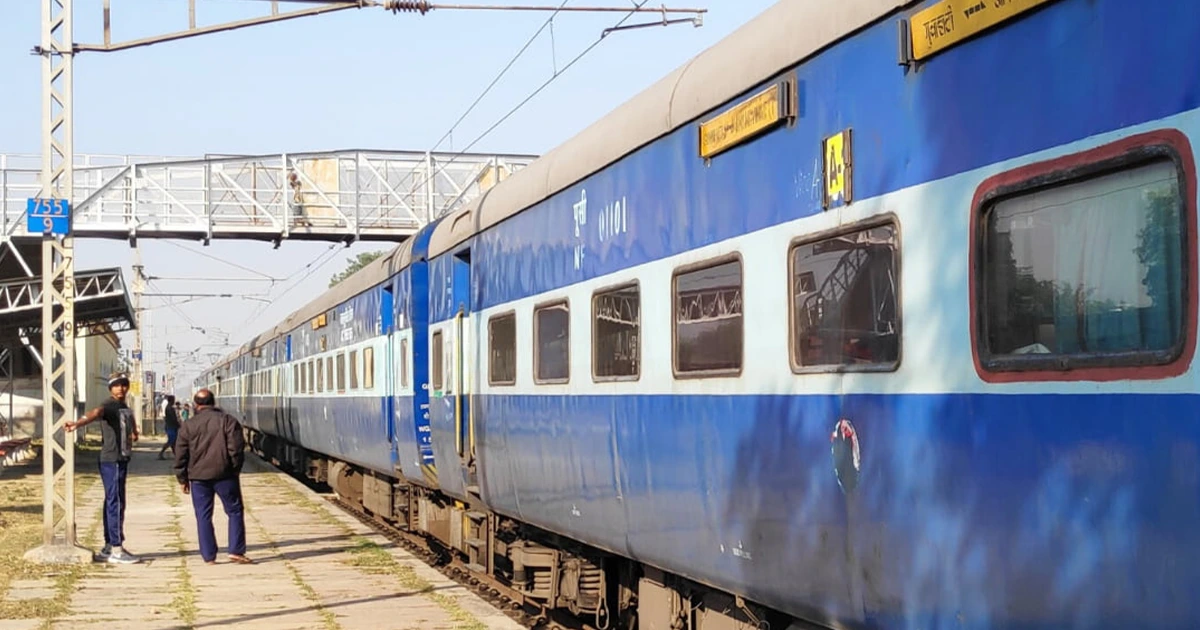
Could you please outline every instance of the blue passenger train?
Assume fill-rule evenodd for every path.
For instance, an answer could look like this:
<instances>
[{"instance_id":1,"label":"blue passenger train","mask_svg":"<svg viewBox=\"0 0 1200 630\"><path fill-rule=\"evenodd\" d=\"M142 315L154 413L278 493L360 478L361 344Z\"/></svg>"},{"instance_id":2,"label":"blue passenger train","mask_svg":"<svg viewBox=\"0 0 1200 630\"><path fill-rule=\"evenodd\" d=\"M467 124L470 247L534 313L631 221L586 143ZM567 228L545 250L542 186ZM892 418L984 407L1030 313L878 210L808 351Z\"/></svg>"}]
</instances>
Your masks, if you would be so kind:
<instances>
[{"instance_id":1,"label":"blue passenger train","mask_svg":"<svg viewBox=\"0 0 1200 630\"><path fill-rule=\"evenodd\" d=\"M698 628L815 623L838 628L1198 628L1200 615L1200 429L1189 424L1200 387L1194 362L1197 314L1196 140L1200 135L1200 3L1166 0L785 0L560 147L424 231L249 343L202 377L245 421L256 449L329 485L370 512L438 540L473 570L495 576L546 607L567 609L603 627Z\"/></svg>"}]
</instances>

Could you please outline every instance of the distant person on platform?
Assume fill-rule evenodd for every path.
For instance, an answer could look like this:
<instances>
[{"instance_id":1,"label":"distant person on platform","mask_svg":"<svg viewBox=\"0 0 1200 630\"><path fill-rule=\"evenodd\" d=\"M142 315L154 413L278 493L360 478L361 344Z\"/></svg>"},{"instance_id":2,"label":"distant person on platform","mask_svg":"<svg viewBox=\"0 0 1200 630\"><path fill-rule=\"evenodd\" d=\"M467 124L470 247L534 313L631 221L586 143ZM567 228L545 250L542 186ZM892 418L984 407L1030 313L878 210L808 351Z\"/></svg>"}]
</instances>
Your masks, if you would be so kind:
<instances>
[{"instance_id":1,"label":"distant person on platform","mask_svg":"<svg viewBox=\"0 0 1200 630\"><path fill-rule=\"evenodd\" d=\"M174 451L178 431L180 427L180 418L178 412L178 405L173 394L166 396L166 404L164 410L164 425L167 436L167 442L160 451L158 458L160 460L164 459L165 451L170 448Z\"/></svg>"},{"instance_id":2,"label":"distant person on platform","mask_svg":"<svg viewBox=\"0 0 1200 630\"><path fill-rule=\"evenodd\" d=\"M241 426L237 419L216 407L213 392L202 388L194 396L196 414L181 426L176 444L174 471L184 493L191 494L197 522L200 553L206 564L215 564L218 549L212 521L215 496L220 498L228 519L228 557L231 562L241 564L253 564L246 556L246 541L243 504L240 483L240 474L244 461L244 440Z\"/></svg>"},{"instance_id":3,"label":"distant person on platform","mask_svg":"<svg viewBox=\"0 0 1200 630\"><path fill-rule=\"evenodd\" d=\"M105 495L103 515L105 545L96 558L109 563L120 564L132 564L140 562L139 558L127 552L123 547L127 473L134 443L139 437L133 411L125 402L130 382L125 374L112 374L108 382L111 397L100 406L90 411L76 422L67 422L64 427L69 432L98 420L102 421L101 427L102 445L99 460L99 467Z\"/></svg>"}]
</instances>

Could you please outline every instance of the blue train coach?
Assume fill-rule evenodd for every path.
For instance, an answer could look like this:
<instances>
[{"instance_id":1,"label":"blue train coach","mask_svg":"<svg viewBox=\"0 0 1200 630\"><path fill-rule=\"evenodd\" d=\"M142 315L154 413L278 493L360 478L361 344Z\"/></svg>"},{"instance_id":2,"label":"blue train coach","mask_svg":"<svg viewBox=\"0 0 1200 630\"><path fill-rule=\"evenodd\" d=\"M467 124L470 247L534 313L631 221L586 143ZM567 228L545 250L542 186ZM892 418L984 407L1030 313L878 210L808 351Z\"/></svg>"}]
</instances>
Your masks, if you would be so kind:
<instances>
[{"instance_id":1,"label":"blue train coach","mask_svg":"<svg viewBox=\"0 0 1200 630\"><path fill-rule=\"evenodd\" d=\"M242 349L201 380L231 382L258 450L325 481L369 511L439 542L456 562L545 609L566 610L600 627L721 628L817 624L837 628L1200 628L1200 431L1196 427L1197 244L1195 144L1200 126L1200 3L1165 0L786 0L517 174ZM374 386L342 391L342 362L359 366L368 349L374 356ZM320 331L352 306L351 332L335 339ZM253 375L273 370L279 383L255 390Z\"/></svg>"}]
</instances>

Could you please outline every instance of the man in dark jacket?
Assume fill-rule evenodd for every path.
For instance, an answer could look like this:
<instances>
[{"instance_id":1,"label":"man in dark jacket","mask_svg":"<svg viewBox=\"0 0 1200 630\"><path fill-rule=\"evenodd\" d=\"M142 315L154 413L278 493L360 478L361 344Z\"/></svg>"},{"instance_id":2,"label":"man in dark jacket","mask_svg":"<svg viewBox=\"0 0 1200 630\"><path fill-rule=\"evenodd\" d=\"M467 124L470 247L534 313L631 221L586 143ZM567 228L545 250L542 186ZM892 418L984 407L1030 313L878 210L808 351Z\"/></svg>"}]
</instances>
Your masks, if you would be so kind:
<instances>
[{"instance_id":1,"label":"man in dark jacket","mask_svg":"<svg viewBox=\"0 0 1200 630\"><path fill-rule=\"evenodd\" d=\"M174 471L184 493L191 494L197 521L200 552L205 563L214 564L218 550L212 520L214 505L214 495L220 498L228 518L228 548L230 561L241 564L253 563L245 556L246 544L244 513L240 483L240 474L244 461L244 440L240 423L234 417L215 407L215 396L208 389L202 389L194 395L196 414L180 427L176 442Z\"/></svg>"},{"instance_id":2,"label":"man in dark jacket","mask_svg":"<svg viewBox=\"0 0 1200 630\"><path fill-rule=\"evenodd\" d=\"M105 546L97 556L99 560L117 564L132 564L140 562L139 558L127 552L123 546L127 471L132 454L133 443L139 439L133 411L125 402L130 383L126 374L114 373L109 377L108 384L111 397L100 406L91 410L77 421L65 423L65 431L70 432L96 421L101 420L102 445L99 460L99 468L105 494L103 516Z\"/></svg>"}]
</instances>

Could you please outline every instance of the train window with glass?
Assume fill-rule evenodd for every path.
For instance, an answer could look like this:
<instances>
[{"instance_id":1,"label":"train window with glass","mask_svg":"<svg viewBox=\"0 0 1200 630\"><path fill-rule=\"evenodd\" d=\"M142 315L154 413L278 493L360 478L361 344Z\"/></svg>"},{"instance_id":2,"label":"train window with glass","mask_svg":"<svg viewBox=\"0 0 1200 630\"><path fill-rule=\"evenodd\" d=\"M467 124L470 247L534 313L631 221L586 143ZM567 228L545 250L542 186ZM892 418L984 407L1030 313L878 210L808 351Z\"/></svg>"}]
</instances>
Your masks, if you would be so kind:
<instances>
[{"instance_id":1,"label":"train window with glass","mask_svg":"<svg viewBox=\"0 0 1200 630\"><path fill-rule=\"evenodd\" d=\"M790 250L791 353L793 369L805 371L843 371L861 369L894 369L900 360L900 321L898 305L899 251L896 226L890 223L859 229L814 241L799 243Z\"/></svg>"},{"instance_id":2,"label":"train window with glass","mask_svg":"<svg viewBox=\"0 0 1200 630\"><path fill-rule=\"evenodd\" d=\"M593 344L593 375L596 380L633 380L638 378L640 371L640 288L634 284L600 291L593 296L592 306Z\"/></svg>"},{"instance_id":3,"label":"train window with glass","mask_svg":"<svg viewBox=\"0 0 1200 630\"><path fill-rule=\"evenodd\" d=\"M700 376L715 376L739 373L743 363L743 339L742 264L740 258L730 259L719 262L711 262L677 271L673 277L674 335L674 367L677 375Z\"/></svg>"},{"instance_id":4,"label":"train window with glass","mask_svg":"<svg viewBox=\"0 0 1200 630\"><path fill-rule=\"evenodd\" d=\"M293 365L292 375L292 379L290 387L290 393L298 393L302 387L302 383L300 375L300 368L299 364Z\"/></svg>"},{"instance_id":5,"label":"train window with glass","mask_svg":"<svg viewBox=\"0 0 1200 630\"><path fill-rule=\"evenodd\" d=\"M569 357L570 341L569 306L567 302L564 301L537 307L534 313L534 374L536 383L564 383L569 381Z\"/></svg>"},{"instance_id":6,"label":"train window with glass","mask_svg":"<svg viewBox=\"0 0 1200 630\"><path fill-rule=\"evenodd\" d=\"M351 350L349 353L348 365L349 381L349 386L351 390L357 390L359 386L359 371L358 350Z\"/></svg>"},{"instance_id":7,"label":"train window with glass","mask_svg":"<svg viewBox=\"0 0 1200 630\"><path fill-rule=\"evenodd\" d=\"M516 334L515 313L511 313L492 317L488 324L489 348L489 385L514 385L516 380Z\"/></svg>"},{"instance_id":8,"label":"train window with glass","mask_svg":"<svg viewBox=\"0 0 1200 630\"><path fill-rule=\"evenodd\" d=\"M319 358L316 360L317 374L317 393L323 393L326 388L326 383L325 362Z\"/></svg>"},{"instance_id":9,"label":"train window with glass","mask_svg":"<svg viewBox=\"0 0 1200 630\"><path fill-rule=\"evenodd\" d=\"M435 391L441 391L444 386L443 359L443 334L440 330L432 334L432 357L431 376L432 386Z\"/></svg>"},{"instance_id":10,"label":"train window with glass","mask_svg":"<svg viewBox=\"0 0 1200 630\"><path fill-rule=\"evenodd\" d=\"M310 358L307 365L307 393L311 395L315 392L315 386L314 363Z\"/></svg>"},{"instance_id":11,"label":"train window with glass","mask_svg":"<svg viewBox=\"0 0 1200 630\"><path fill-rule=\"evenodd\" d=\"M1036 187L1001 196L983 210L980 228L979 354L982 367L988 371L1063 370L1092 367L1140 366L1169 364L1181 355L1185 340L1188 260L1187 237L1180 171L1175 161L1163 159L1099 172L1088 177L1050 185L1040 180Z\"/></svg>"},{"instance_id":12,"label":"train window with glass","mask_svg":"<svg viewBox=\"0 0 1200 630\"><path fill-rule=\"evenodd\" d=\"M364 369L363 384L364 388L370 390L374 388L375 372L374 347L367 347L363 349L363 365Z\"/></svg>"},{"instance_id":13,"label":"train window with glass","mask_svg":"<svg viewBox=\"0 0 1200 630\"><path fill-rule=\"evenodd\" d=\"M327 392L334 392L336 380L335 379L334 358L332 355L325 358L326 368L326 388Z\"/></svg>"},{"instance_id":14,"label":"train window with glass","mask_svg":"<svg viewBox=\"0 0 1200 630\"><path fill-rule=\"evenodd\" d=\"M404 387L408 387L408 339L401 339L401 347L399 360L400 364L401 386Z\"/></svg>"},{"instance_id":15,"label":"train window with glass","mask_svg":"<svg viewBox=\"0 0 1200 630\"><path fill-rule=\"evenodd\" d=\"M340 393L346 391L346 354L339 351L335 357L336 363L336 379L337 391Z\"/></svg>"}]
</instances>

